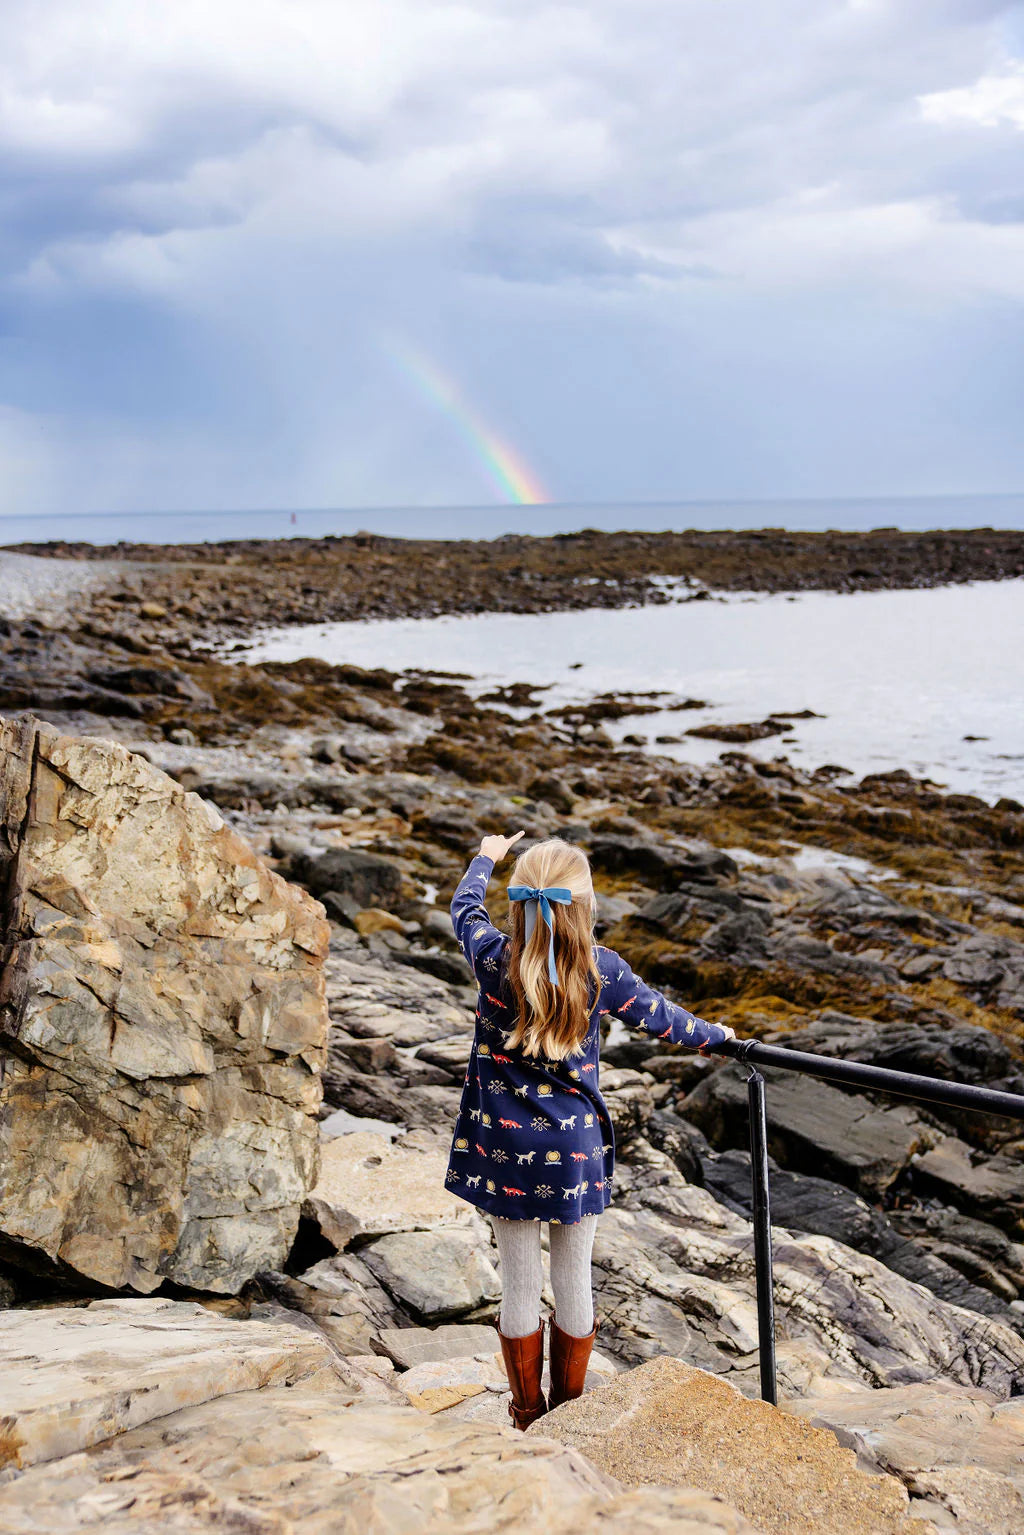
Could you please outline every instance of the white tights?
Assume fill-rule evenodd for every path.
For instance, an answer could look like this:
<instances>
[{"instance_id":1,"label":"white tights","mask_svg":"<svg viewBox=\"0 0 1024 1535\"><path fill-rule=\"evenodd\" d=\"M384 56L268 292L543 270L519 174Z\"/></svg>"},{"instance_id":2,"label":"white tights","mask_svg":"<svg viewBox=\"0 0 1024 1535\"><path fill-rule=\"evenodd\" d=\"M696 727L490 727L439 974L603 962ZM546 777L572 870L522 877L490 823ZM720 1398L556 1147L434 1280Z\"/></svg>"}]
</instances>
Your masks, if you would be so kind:
<instances>
[{"instance_id":1,"label":"white tights","mask_svg":"<svg viewBox=\"0 0 1024 1535\"><path fill-rule=\"evenodd\" d=\"M540 1303L543 1283L540 1222L536 1220L509 1220L491 1216L499 1251L503 1292L499 1327L506 1336L521 1337L535 1332L540 1324ZM591 1258L598 1216L591 1215L574 1224L549 1224L551 1282L555 1301L555 1319L560 1330L578 1338L589 1335L595 1325L591 1284Z\"/></svg>"}]
</instances>

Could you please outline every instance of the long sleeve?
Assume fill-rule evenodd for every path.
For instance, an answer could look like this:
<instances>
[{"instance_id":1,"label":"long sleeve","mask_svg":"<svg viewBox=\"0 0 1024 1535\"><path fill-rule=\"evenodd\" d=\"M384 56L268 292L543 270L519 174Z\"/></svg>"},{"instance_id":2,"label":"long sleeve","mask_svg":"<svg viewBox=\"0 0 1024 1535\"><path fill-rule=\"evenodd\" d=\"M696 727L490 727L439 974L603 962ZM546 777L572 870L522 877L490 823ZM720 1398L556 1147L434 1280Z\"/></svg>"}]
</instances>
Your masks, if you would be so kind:
<instances>
[{"instance_id":1,"label":"long sleeve","mask_svg":"<svg viewBox=\"0 0 1024 1535\"><path fill-rule=\"evenodd\" d=\"M485 892L494 866L493 860L479 853L471 862L452 898L451 913L455 936L483 991L493 990L498 974L501 950L507 939L491 921L484 903Z\"/></svg>"},{"instance_id":2,"label":"long sleeve","mask_svg":"<svg viewBox=\"0 0 1024 1535\"><path fill-rule=\"evenodd\" d=\"M643 981L615 951L605 950L612 978L602 990L599 1004L601 1012L609 1012L628 1026L644 1030L659 1038L696 1049L719 1044L728 1037L723 1027L706 1021L665 998L663 994Z\"/></svg>"}]
</instances>

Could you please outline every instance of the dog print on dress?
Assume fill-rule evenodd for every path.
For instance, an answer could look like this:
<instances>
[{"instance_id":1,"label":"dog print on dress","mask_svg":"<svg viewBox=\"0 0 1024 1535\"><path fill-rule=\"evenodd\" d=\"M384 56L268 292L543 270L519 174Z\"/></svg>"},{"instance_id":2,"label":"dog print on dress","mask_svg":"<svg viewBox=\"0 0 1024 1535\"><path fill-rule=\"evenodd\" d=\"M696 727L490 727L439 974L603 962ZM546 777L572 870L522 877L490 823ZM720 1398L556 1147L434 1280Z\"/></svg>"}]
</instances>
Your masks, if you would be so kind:
<instances>
[{"instance_id":1,"label":"dog print on dress","mask_svg":"<svg viewBox=\"0 0 1024 1535\"><path fill-rule=\"evenodd\" d=\"M457 888L451 906L455 936L479 983L474 1036L449 1158L451 1192L495 1216L573 1224L585 1216L600 1213L610 1203L614 1164L614 1132L599 1086L600 1019L605 1016L617 1017L628 1027L699 1050L722 1041L726 1031L693 1015L646 984L616 952L595 944L593 953L602 984L592 1003L591 1023L580 1053L562 1061L528 1057L507 1044L515 1019L514 1003L505 978L508 938L490 922L483 900L494 861L477 854Z\"/></svg>"}]
</instances>

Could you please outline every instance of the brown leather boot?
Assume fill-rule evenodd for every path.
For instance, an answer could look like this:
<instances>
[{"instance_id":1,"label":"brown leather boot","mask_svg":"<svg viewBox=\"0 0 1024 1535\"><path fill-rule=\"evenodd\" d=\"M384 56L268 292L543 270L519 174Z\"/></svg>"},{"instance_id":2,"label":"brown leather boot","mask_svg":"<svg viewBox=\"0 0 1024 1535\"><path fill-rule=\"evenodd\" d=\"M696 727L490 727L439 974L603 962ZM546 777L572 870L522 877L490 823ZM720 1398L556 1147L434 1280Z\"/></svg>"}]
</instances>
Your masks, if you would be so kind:
<instances>
[{"instance_id":1,"label":"brown leather boot","mask_svg":"<svg viewBox=\"0 0 1024 1535\"><path fill-rule=\"evenodd\" d=\"M500 1331L499 1319L495 1319L494 1325L499 1337L504 1364L512 1395L508 1410L515 1426L522 1431L548 1410L541 1388L544 1352L544 1328L542 1322L534 1333L519 1337L508 1337Z\"/></svg>"},{"instance_id":2,"label":"brown leather boot","mask_svg":"<svg viewBox=\"0 0 1024 1535\"><path fill-rule=\"evenodd\" d=\"M550 1374L549 1407L553 1408L568 1400L578 1398L583 1392L588 1364L597 1330L597 1322L589 1335L578 1337L565 1333L556 1325L555 1317L550 1318Z\"/></svg>"}]
</instances>

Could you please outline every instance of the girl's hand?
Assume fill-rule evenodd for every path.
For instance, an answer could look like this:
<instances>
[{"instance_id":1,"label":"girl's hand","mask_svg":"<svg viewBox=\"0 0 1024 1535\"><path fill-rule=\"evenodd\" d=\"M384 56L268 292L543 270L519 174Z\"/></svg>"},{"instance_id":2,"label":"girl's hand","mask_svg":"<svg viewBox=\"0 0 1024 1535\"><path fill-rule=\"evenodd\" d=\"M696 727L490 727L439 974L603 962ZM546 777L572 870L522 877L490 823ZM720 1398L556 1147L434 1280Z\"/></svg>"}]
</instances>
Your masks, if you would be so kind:
<instances>
[{"instance_id":1,"label":"girl's hand","mask_svg":"<svg viewBox=\"0 0 1024 1535\"><path fill-rule=\"evenodd\" d=\"M521 830L509 838L498 835L488 835L483 838L480 845L479 853L492 859L496 864L504 858L512 846L526 834Z\"/></svg>"},{"instance_id":2,"label":"girl's hand","mask_svg":"<svg viewBox=\"0 0 1024 1535\"><path fill-rule=\"evenodd\" d=\"M722 1024L718 1025L724 1031L726 1039L732 1039L736 1038L734 1029L730 1026ZM708 1044L703 1044L698 1047L698 1053L707 1053L709 1048Z\"/></svg>"}]
</instances>

